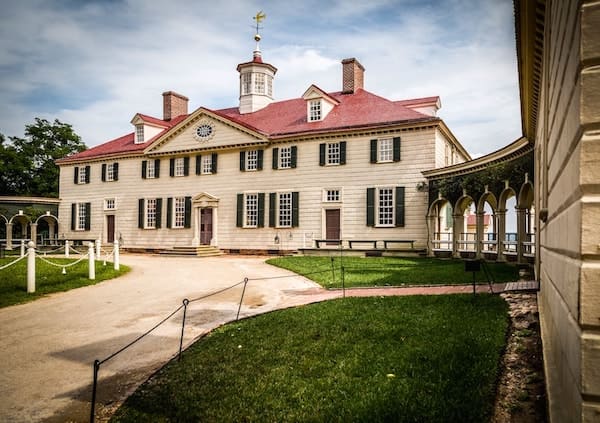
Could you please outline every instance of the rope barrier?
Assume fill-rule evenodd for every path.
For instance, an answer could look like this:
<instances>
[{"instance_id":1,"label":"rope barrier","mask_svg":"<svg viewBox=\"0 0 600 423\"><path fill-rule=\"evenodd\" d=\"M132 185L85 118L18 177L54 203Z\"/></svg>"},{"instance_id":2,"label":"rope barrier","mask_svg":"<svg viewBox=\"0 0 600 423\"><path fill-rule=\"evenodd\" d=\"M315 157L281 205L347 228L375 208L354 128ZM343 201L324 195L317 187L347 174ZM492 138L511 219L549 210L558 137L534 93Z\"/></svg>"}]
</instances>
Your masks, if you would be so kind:
<instances>
[{"instance_id":1,"label":"rope barrier","mask_svg":"<svg viewBox=\"0 0 600 423\"><path fill-rule=\"evenodd\" d=\"M45 254L49 254L57 252L61 250L64 250L65 247L64 246L60 246L55 249L42 251Z\"/></svg>"},{"instance_id":2,"label":"rope barrier","mask_svg":"<svg viewBox=\"0 0 600 423\"><path fill-rule=\"evenodd\" d=\"M69 250L70 252L74 252L76 254L82 255L83 253L77 250L71 246L69 246Z\"/></svg>"},{"instance_id":3,"label":"rope barrier","mask_svg":"<svg viewBox=\"0 0 600 423\"><path fill-rule=\"evenodd\" d=\"M246 282L248 280L244 280L228 287L219 290L194 299L189 300L188 303L190 303L204 299L221 293L233 288Z\"/></svg>"},{"instance_id":4,"label":"rope barrier","mask_svg":"<svg viewBox=\"0 0 600 423\"><path fill-rule=\"evenodd\" d=\"M27 257L28 253L27 253L21 257L18 258L14 261L0 267L0 270L3 270L15 264L20 261L26 257Z\"/></svg>"},{"instance_id":5,"label":"rope barrier","mask_svg":"<svg viewBox=\"0 0 600 423\"><path fill-rule=\"evenodd\" d=\"M44 262L50 265L57 267L65 268L73 266L77 264L85 259L90 255L86 254L74 262L67 264L59 264L53 263L50 261L46 259L41 256L37 255L36 258L38 258Z\"/></svg>"}]
</instances>

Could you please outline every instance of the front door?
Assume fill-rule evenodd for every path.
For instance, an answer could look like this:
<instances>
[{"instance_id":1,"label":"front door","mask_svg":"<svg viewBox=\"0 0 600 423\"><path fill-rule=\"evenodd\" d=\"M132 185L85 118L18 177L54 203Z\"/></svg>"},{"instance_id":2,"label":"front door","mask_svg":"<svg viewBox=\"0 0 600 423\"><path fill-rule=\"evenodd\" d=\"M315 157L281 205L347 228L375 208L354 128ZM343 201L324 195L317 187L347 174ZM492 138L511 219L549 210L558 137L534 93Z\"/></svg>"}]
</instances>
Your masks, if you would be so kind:
<instances>
[{"instance_id":1,"label":"front door","mask_svg":"<svg viewBox=\"0 0 600 423\"><path fill-rule=\"evenodd\" d=\"M329 209L325 211L326 239L331 240L340 240L340 209ZM333 244L338 244L336 243L330 243Z\"/></svg>"},{"instance_id":2,"label":"front door","mask_svg":"<svg viewBox=\"0 0 600 423\"><path fill-rule=\"evenodd\" d=\"M201 208L200 211L200 243L203 245L210 245L213 236L212 229L213 224L212 219L212 208Z\"/></svg>"},{"instance_id":3,"label":"front door","mask_svg":"<svg viewBox=\"0 0 600 423\"><path fill-rule=\"evenodd\" d=\"M115 216L113 215L107 215L106 218L106 225L107 231L106 235L107 243L113 243L114 241L115 227Z\"/></svg>"}]
</instances>

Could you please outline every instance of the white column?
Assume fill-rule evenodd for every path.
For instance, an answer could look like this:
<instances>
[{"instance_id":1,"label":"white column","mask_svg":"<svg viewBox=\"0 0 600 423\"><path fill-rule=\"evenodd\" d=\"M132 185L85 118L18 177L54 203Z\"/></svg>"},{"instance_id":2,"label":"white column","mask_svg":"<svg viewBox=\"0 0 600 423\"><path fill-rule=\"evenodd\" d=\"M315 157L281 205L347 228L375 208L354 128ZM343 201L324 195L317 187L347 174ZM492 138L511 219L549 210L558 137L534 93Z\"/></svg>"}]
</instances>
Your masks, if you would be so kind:
<instances>
[{"instance_id":1,"label":"white column","mask_svg":"<svg viewBox=\"0 0 600 423\"><path fill-rule=\"evenodd\" d=\"M27 270L27 293L35 293L35 282L36 284L35 277L35 246L34 242L30 241L29 240L28 247Z\"/></svg>"},{"instance_id":2,"label":"white column","mask_svg":"<svg viewBox=\"0 0 600 423\"><path fill-rule=\"evenodd\" d=\"M24 257L25 255L25 242L22 238L20 245L20 257Z\"/></svg>"},{"instance_id":3,"label":"white column","mask_svg":"<svg viewBox=\"0 0 600 423\"><path fill-rule=\"evenodd\" d=\"M192 229L193 233L192 246L196 247L200 245L199 234L199 228L201 227L201 223L200 221L201 217L200 208L198 207L193 207Z\"/></svg>"},{"instance_id":4,"label":"white column","mask_svg":"<svg viewBox=\"0 0 600 423\"><path fill-rule=\"evenodd\" d=\"M12 227L13 227L12 223L7 223L6 226L6 250L11 250L13 249L12 242Z\"/></svg>"},{"instance_id":5,"label":"white column","mask_svg":"<svg viewBox=\"0 0 600 423\"><path fill-rule=\"evenodd\" d=\"M114 270L118 270L120 269L120 265L119 260L120 260L119 253L119 248L120 248L118 239L117 241L116 239L114 242L114 254L113 252L114 258L113 256L114 264Z\"/></svg>"},{"instance_id":6,"label":"white column","mask_svg":"<svg viewBox=\"0 0 600 423\"><path fill-rule=\"evenodd\" d=\"M37 228L38 224L36 223L30 223L31 233L31 240L35 243L37 244Z\"/></svg>"},{"instance_id":7,"label":"white column","mask_svg":"<svg viewBox=\"0 0 600 423\"><path fill-rule=\"evenodd\" d=\"M88 245L88 253L89 257L88 261L89 267L89 279L91 280L95 280L95 267L94 248L94 244L95 243L91 242Z\"/></svg>"},{"instance_id":8,"label":"white column","mask_svg":"<svg viewBox=\"0 0 600 423\"><path fill-rule=\"evenodd\" d=\"M69 258L69 241L67 240L65 240L65 258Z\"/></svg>"}]
</instances>

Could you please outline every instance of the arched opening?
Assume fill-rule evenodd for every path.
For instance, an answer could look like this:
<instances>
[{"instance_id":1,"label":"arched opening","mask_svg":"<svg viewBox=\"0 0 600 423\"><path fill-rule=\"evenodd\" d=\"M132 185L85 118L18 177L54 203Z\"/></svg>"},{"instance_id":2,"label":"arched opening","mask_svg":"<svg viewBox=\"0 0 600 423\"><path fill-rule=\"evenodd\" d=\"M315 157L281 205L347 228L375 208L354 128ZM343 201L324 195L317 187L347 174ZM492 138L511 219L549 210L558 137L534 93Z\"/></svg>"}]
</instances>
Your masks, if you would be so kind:
<instances>
[{"instance_id":1,"label":"arched opening","mask_svg":"<svg viewBox=\"0 0 600 423\"><path fill-rule=\"evenodd\" d=\"M481 215L480 224L481 239L479 239L481 247L481 252L485 258L492 259L496 258L498 251L498 218L496 213L497 203L495 196L491 192L487 192L481 197L478 208L478 216Z\"/></svg>"},{"instance_id":2,"label":"arched opening","mask_svg":"<svg viewBox=\"0 0 600 423\"><path fill-rule=\"evenodd\" d=\"M437 200L431 205L428 218L429 218L431 247L434 253L437 254L448 252L452 252L453 248L453 209L451 204L445 199L442 198Z\"/></svg>"},{"instance_id":3,"label":"arched opening","mask_svg":"<svg viewBox=\"0 0 600 423\"><path fill-rule=\"evenodd\" d=\"M518 236L517 225L517 212L516 210L517 204L515 191L511 188L507 188L502 192L499 204L499 223L502 229L503 230L499 233L500 251L502 253L503 257L511 261L515 261L517 257Z\"/></svg>"},{"instance_id":4,"label":"arched opening","mask_svg":"<svg viewBox=\"0 0 600 423\"><path fill-rule=\"evenodd\" d=\"M13 241L28 240L30 237L30 225L29 227L30 220L28 216L23 214L19 214L13 216L8 223L12 223L12 237Z\"/></svg>"},{"instance_id":5,"label":"arched opening","mask_svg":"<svg viewBox=\"0 0 600 423\"><path fill-rule=\"evenodd\" d=\"M475 257L477 240L476 209L472 197L468 196L463 196L458 200L454 209L454 226L456 246L456 251L463 257Z\"/></svg>"},{"instance_id":6,"label":"arched opening","mask_svg":"<svg viewBox=\"0 0 600 423\"><path fill-rule=\"evenodd\" d=\"M40 246L49 245L57 245L58 241L58 229L59 223L57 217L50 214L50 212L46 212L46 213L38 218L35 223L37 224L37 231L35 243Z\"/></svg>"},{"instance_id":7,"label":"arched opening","mask_svg":"<svg viewBox=\"0 0 600 423\"><path fill-rule=\"evenodd\" d=\"M6 225L8 224L8 220L5 215L0 215L0 242L4 242L6 239Z\"/></svg>"},{"instance_id":8,"label":"arched opening","mask_svg":"<svg viewBox=\"0 0 600 423\"><path fill-rule=\"evenodd\" d=\"M527 182L523 184L519 193L518 209L523 215L523 227L522 246L523 256L531 258L535 256L535 218L534 195L534 190L531 182Z\"/></svg>"}]
</instances>

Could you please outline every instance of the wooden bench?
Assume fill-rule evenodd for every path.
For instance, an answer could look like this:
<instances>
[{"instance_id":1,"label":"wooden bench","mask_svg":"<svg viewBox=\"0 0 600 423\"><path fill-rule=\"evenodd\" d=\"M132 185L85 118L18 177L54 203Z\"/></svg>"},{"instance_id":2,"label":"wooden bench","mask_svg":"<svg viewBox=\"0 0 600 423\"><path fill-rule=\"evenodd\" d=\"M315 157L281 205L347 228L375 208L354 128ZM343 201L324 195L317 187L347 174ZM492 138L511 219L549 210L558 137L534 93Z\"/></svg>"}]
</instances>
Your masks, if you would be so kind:
<instances>
[{"instance_id":1,"label":"wooden bench","mask_svg":"<svg viewBox=\"0 0 600 423\"><path fill-rule=\"evenodd\" d=\"M384 248L387 249L388 249L388 244L394 243L405 244L410 244L410 248L413 249L414 249L414 240L384 240Z\"/></svg>"},{"instance_id":2,"label":"wooden bench","mask_svg":"<svg viewBox=\"0 0 600 423\"><path fill-rule=\"evenodd\" d=\"M348 240L349 248L352 249L353 243L371 243L374 249L377 248L377 240Z\"/></svg>"},{"instance_id":3,"label":"wooden bench","mask_svg":"<svg viewBox=\"0 0 600 423\"><path fill-rule=\"evenodd\" d=\"M335 245L340 246L342 241L339 239L315 239L316 248L320 248L320 244L323 243L325 243L329 245Z\"/></svg>"}]
</instances>

